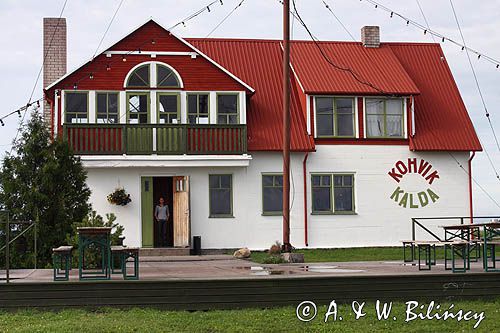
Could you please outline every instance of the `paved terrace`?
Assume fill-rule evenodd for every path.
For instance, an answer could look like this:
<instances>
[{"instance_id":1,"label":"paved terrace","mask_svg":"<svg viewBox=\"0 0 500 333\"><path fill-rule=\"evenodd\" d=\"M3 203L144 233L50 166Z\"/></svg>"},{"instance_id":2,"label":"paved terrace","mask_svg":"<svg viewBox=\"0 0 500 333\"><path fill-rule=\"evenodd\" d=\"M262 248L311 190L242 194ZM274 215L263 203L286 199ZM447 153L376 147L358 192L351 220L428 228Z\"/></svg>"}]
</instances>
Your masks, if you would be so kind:
<instances>
[{"instance_id":1,"label":"paved terrace","mask_svg":"<svg viewBox=\"0 0 500 333\"><path fill-rule=\"evenodd\" d=\"M140 280L148 281L208 279L269 278L284 278L322 276L346 277L351 276L370 276L405 275L409 276L431 274L451 274L451 271L444 270L444 261L438 261L437 265L432 267L432 271L419 271L417 265L400 261L339 262L298 264L260 264L245 260L236 259L228 255L207 255L199 256L140 257ZM53 269L20 269L10 271L11 282L53 282ZM471 262L471 270L467 272L482 273L482 262ZM70 281L78 282L78 269L72 269L70 276ZM121 274L114 274L112 280L122 280ZM5 271L0 270L0 282L5 279ZM454 275L464 275L464 273L457 273Z\"/></svg>"}]
</instances>

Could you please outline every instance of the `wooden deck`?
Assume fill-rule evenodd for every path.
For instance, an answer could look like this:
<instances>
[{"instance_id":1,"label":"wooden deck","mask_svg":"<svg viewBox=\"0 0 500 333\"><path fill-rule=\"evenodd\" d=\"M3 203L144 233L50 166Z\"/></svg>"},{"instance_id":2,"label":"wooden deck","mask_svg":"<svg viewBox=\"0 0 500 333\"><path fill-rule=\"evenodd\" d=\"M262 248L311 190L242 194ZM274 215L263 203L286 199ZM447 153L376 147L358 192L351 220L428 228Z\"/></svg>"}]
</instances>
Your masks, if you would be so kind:
<instances>
[{"instance_id":1,"label":"wooden deck","mask_svg":"<svg viewBox=\"0 0 500 333\"><path fill-rule=\"evenodd\" d=\"M309 265L258 265L244 261L219 259L210 261L200 260L196 263L180 257L178 261L162 262L141 262L141 281L124 281L117 277L110 281L96 282L79 282L73 276L70 282L51 282L49 270L38 270L16 280L10 284L0 283L0 309L33 308L48 308L53 309L73 307L154 307L172 310L200 310L257 307L269 307L285 305L295 306L306 299L324 305L332 300L344 302L372 300L395 301L422 300L420 301L500 298L500 273L485 273L477 269L463 274L454 274L439 267L430 272L421 272L414 266L397 263L329 263Z\"/></svg>"}]
</instances>

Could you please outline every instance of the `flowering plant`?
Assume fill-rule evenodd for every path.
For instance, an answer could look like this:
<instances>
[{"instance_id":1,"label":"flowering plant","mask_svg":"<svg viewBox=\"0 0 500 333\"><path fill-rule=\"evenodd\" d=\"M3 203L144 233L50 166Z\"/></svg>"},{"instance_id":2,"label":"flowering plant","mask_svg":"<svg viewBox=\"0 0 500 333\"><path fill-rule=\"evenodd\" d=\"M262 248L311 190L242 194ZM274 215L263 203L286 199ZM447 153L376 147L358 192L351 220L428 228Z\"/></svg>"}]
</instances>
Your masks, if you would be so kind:
<instances>
[{"instance_id":1,"label":"flowering plant","mask_svg":"<svg viewBox=\"0 0 500 333\"><path fill-rule=\"evenodd\" d=\"M124 206L131 202L130 194L127 194L124 188L116 188L114 192L110 193L107 197L108 202L112 204Z\"/></svg>"}]
</instances>

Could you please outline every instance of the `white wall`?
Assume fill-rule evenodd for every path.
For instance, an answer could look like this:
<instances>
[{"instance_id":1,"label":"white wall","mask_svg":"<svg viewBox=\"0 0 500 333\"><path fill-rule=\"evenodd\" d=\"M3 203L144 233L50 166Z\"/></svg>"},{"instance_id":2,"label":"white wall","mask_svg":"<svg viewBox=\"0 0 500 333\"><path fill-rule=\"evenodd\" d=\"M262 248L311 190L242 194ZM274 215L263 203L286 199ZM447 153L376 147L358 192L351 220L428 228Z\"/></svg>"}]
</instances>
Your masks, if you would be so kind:
<instances>
[{"instance_id":1,"label":"white wall","mask_svg":"<svg viewBox=\"0 0 500 333\"><path fill-rule=\"evenodd\" d=\"M309 237L309 247L337 247L398 245L400 240L411 238L411 217L468 215L468 176L447 153L411 153L406 146L317 146L317 152L309 154L307 166ZM202 235L202 248L234 248L246 246L252 249L264 249L282 238L282 218L278 216L262 216L261 173L282 172L281 153L254 153L249 167L214 168L97 168L88 170L88 183L92 191L91 202L100 215L111 211L117 215L117 221L125 227L126 245L141 246L140 185L140 176L164 176L183 175L190 176L191 190L191 235ZM316 172L347 172L355 174L355 199L356 215L311 215L310 174ZM233 177L233 208L234 218L209 218L208 195L208 173L231 173ZM292 157L291 230L291 242L296 248L305 247L304 236L303 187L302 164L304 153L293 153ZM407 174L399 185L387 174L398 160L406 160L414 157L428 160L439 173L440 177L430 187L420 175ZM441 197L423 208L402 208L389 197L398 185L410 192L417 192L429 187ZM118 186L123 186L131 194L132 202L124 208L108 204L106 196ZM468 153L453 153L463 166L467 166ZM434 230L442 234L442 230L436 227L444 222L434 222Z\"/></svg>"}]
</instances>

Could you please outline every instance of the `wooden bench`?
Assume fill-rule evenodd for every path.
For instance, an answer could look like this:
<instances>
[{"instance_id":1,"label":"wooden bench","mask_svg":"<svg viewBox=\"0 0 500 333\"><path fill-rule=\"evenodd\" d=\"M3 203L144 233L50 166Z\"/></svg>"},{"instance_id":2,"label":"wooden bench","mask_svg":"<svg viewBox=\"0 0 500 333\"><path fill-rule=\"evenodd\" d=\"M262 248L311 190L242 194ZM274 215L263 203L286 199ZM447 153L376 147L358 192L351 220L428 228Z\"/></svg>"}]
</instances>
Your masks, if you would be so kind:
<instances>
[{"instance_id":1,"label":"wooden bench","mask_svg":"<svg viewBox=\"0 0 500 333\"><path fill-rule=\"evenodd\" d=\"M498 270L496 266L496 262L499 261L496 257L496 245L500 246L500 240L496 239L490 240L486 242L486 248L485 245L484 239L481 239L476 242L479 244L483 247L483 267L487 272L492 271L498 271ZM489 260L487 259L491 259L491 267L489 264ZM488 252L489 249L489 254Z\"/></svg>"},{"instance_id":2,"label":"wooden bench","mask_svg":"<svg viewBox=\"0 0 500 333\"><path fill-rule=\"evenodd\" d=\"M124 280L139 280L139 248L137 247L115 246L111 246L111 262L112 266L111 268L112 274L123 274ZM133 259L133 273L128 275L127 271L127 262L129 258ZM120 269L115 269L115 258L118 258Z\"/></svg>"},{"instance_id":3,"label":"wooden bench","mask_svg":"<svg viewBox=\"0 0 500 333\"><path fill-rule=\"evenodd\" d=\"M452 246L455 242L451 241L429 240L403 240L403 250L404 262L414 262L418 256L418 264L419 270L431 270L431 267L436 264L436 247L443 247L445 250L445 269L446 267L446 250L448 246ZM409 246L411 255L409 260L406 253L406 251ZM417 250L417 256L415 253L415 247ZM424 260L425 266L421 265Z\"/></svg>"},{"instance_id":4,"label":"wooden bench","mask_svg":"<svg viewBox=\"0 0 500 333\"><path fill-rule=\"evenodd\" d=\"M73 246L60 246L57 248L52 248L53 256L53 266L54 276L53 274L54 281L69 281L69 271L71 270L72 260L72 254Z\"/></svg>"},{"instance_id":5,"label":"wooden bench","mask_svg":"<svg viewBox=\"0 0 500 333\"><path fill-rule=\"evenodd\" d=\"M419 264L419 270L420 268L420 255L421 249L424 249L426 256L429 260L425 262L430 261L430 265L435 265L436 261L436 247L440 247L444 246L450 242L446 242L435 240L437 241L431 240L432 241L422 240L402 240L403 248L403 252L404 262L414 262L416 258L415 251L415 246L418 250ZM406 251L409 246L410 248L410 252L411 256L410 259L407 258ZM431 248L433 251L433 256L431 256Z\"/></svg>"}]
</instances>

